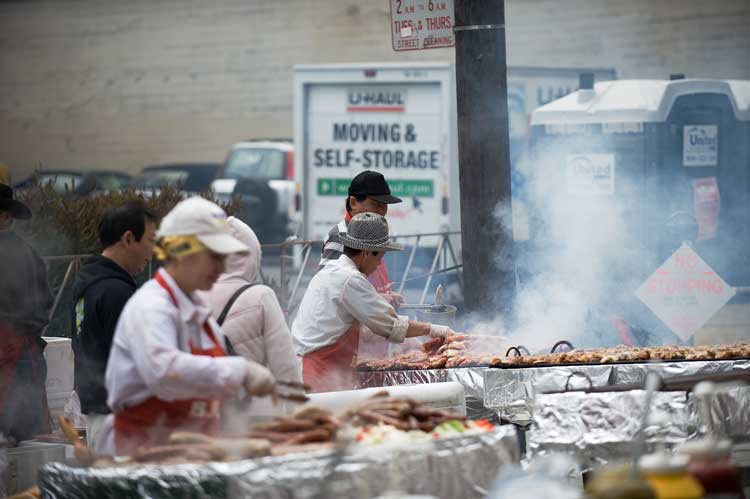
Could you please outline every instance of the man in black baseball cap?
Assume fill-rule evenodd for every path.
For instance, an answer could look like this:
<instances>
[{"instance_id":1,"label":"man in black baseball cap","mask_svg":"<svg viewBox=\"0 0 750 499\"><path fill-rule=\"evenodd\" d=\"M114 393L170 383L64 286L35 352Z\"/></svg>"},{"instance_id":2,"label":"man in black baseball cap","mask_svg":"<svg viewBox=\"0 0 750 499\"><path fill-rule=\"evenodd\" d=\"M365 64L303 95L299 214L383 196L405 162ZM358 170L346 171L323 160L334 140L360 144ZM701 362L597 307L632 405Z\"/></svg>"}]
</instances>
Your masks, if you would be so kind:
<instances>
[{"instance_id":1,"label":"man in black baseball cap","mask_svg":"<svg viewBox=\"0 0 750 499\"><path fill-rule=\"evenodd\" d=\"M354 215L369 212L385 216L388 210L388 204L399 203L403 200L392 195L389 187L383 175L377 172L366 170L353 177L348 190L348 196L345 203L347 213L344 220L333 227L329 232L328 236L324 242L319 268L323 267L329 261L338 259L343 252L343 245L340 240L339 234L346 233L349 222Z\"/></svg>"},{"instance_id":2,"label":"man in black baseball cap","mask_svg":"<svg viewBox=\"0 0 750 499\"><path fill-rule=\"evenodd\" d=\"M402 199L392 195L390 188L383 175L375 171L365 170L354 177L350 184L346 201L346 212L345 219L333 227L330 231L323 247L319 270L323 268L328 262L336 260L343 254L344 246L340 238L340 234L346 234L350 220L355 216L362 213L375 213L385 217L388 210L388 205L402 202ZM391 291L391 283L385 262L383 259L374 272L367 276L370 282L381 295L391 304L396 307L405 301L400 295ZM368 331L360 334L360 350L363 355L370 357L387 356L388 342ZM359 329L359 323L353 326Z\"/></svg>"},{"instance_id":3,"label":"man in black baseball cap","mask_svg":"<svg viewBox=\"0 0 750 499\"><path fill-rule=\"evenodd\" d=\"M393 204L402 202L402 199L392 195L389 187L383 175L377 172L366 170L355 176L350 185L348 190L349 198L347 202L351 203L351 197L354 197L357 202L362 202L369 198L383 205Z\"/></svg>"}]
</instances>

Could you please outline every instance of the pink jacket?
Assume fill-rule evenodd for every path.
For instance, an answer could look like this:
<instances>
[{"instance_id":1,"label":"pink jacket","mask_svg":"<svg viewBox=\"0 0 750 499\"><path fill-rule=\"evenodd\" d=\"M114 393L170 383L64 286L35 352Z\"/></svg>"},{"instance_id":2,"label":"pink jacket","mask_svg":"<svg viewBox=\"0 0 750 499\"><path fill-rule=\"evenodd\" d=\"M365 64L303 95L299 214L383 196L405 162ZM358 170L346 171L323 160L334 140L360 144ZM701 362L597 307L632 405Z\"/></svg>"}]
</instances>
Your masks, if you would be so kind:
<instances>
[{"instance_id":1,"label":"pink jacket","mask_svg":"<svg viewBox=\"0 0 750 499\"><path fill-rule=\"evenodd\" d=\"M276 295L270 287L256 283L240 295L231 308L222 326L222 331L230 340L237 353L248 359L261 363L269 368L277 380L292 381L301 381L301 373L298 360L294 352L291 335ZM201 296L210 307L214 318L218 318L230 298L237 289L248 283L254 283L260 268L261 256L261 247L256 235L248 225L231 216L229 220L233 234L250 248L251 252L231 255L227 258L225 271L209 292L200 292Z\"/></svg>"}]
</instances>

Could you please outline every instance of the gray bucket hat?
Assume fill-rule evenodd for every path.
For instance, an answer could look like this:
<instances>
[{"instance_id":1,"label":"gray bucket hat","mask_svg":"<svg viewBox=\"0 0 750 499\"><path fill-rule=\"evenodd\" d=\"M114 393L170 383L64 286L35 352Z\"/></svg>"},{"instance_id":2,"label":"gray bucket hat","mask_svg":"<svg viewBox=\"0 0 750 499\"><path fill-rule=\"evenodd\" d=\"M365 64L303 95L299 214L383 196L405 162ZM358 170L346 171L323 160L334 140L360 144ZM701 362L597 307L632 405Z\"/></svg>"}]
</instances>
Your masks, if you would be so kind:
<instances>
[{"instance_id":1,"label":"gray bucket hat","mask_svg":"<svg viewBox=\"0 0 750 499\"><path fill-rule=\"evenodd\" d=\"M355 249L369 251L398 251L403 249L403 245L389 241L389 230L387 220L381 215L367 212L359 214L353 217L350 222L346 233L339 234L340 241L344 246Z\"/></svg>"}]
</instances>

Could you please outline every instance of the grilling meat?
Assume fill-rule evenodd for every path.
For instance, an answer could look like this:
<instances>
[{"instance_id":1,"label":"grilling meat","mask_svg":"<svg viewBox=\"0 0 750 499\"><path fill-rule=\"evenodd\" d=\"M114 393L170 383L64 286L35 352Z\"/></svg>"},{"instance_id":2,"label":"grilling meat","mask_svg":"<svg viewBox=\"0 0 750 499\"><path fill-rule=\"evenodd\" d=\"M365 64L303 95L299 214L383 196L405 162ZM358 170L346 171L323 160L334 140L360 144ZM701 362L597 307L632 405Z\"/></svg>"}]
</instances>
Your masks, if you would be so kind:
<instances>
[{"instance_id":1,"label":"grilling meat","mask_svg":"<svg viewBox=\"0 0 750 499\"><path fill-rule=\"evenodd\" d=\"M249 435L254 438L266 439L278 445L291 446L313 442L332 442L341 424L329 411L318 407L306 406L297 411L290 417L278 417L271 423L253 425L249 430Z\"/></svg>"},{"instance_id":2,"label":"grilling meat","mask_svg":"<svg viewBox=\"0 0 750 499\"><path fill-rule=\"evenodd\" d=\"M422 344L422 351L412 352L388 359L361 359L356 366L361 371L414 370L471 367L526 367L573 364L603 364L629 362L698 360L724 360L750 358L750 344L683 346L637 347L620 346L612 348L577 350L548 354L511 356L493 355L488 346L492 344L491 337L484 337L474 340L471 335L457 334L442 338L432 338Z\"/></svg>"},{"instance_id":3,"label":"grilling meat","mask_svg":"<svg viewBox=\"0 0 750 499\"><path fill-rule=\"evenodd\" d=\"M403 431L418 430L429 432L442 423L449 420L465 421L466 417L462 415L432 408L412 399L395 398L388 396L386 391L374 395L365 401L346 412L344 418L351 422L354 426L367 426L382 423L387 424Z\"/></svg>"}]
</instances>

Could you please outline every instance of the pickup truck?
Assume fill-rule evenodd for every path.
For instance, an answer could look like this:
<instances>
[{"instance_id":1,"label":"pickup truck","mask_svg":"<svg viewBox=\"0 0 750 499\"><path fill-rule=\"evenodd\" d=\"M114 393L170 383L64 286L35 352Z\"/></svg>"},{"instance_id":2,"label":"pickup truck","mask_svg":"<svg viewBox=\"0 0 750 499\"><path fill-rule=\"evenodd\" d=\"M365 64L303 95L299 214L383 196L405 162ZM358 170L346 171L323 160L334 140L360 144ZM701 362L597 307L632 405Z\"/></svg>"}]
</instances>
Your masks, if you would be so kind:
<instances>
[{"instance_id":1,"label":"pickup truck","mask_svg":"<svg viewBox=\"0 0 750 499\"><path fill-rule=\"evenodd\" d=\"M288 236L296 234L300 225L299 218L300 196L294 177L294 149L291 141L280 139L272 140L255 140L239 142L233 146L212 184L212 188L217 198L227 200L238 197L242 202L244 207L239 217L253 229L262 243L276 243L284 241Z\"/></svg>"}]
</instances>

